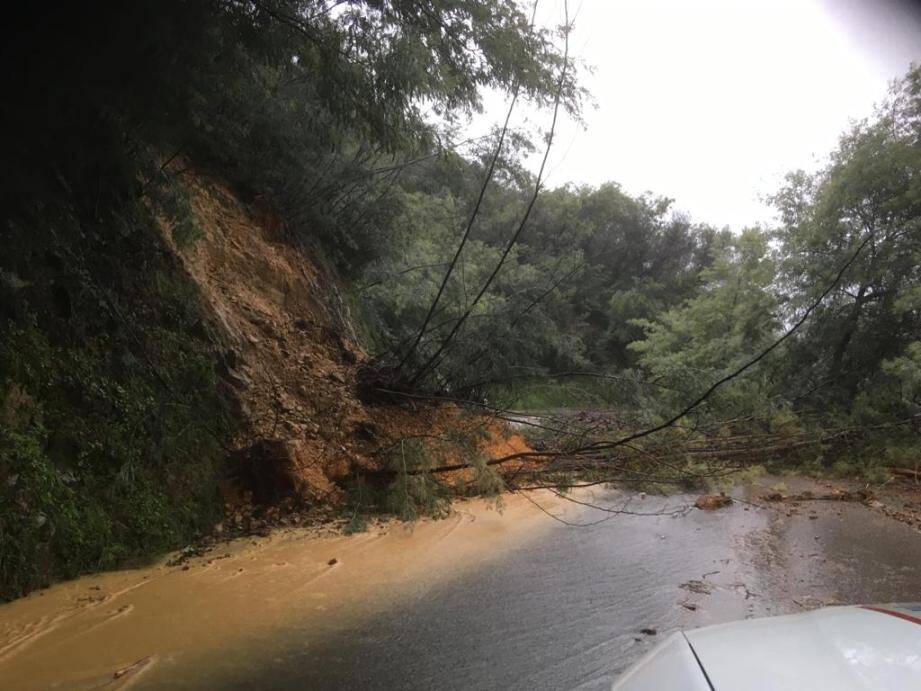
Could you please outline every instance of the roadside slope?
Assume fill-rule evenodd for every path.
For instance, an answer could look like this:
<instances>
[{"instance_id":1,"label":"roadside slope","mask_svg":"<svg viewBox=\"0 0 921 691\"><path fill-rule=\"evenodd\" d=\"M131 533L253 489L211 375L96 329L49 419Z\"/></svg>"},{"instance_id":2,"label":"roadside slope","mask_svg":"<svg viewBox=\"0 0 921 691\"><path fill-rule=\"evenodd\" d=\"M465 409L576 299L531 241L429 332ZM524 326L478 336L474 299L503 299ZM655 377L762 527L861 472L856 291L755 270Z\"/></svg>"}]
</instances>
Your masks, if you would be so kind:
<instances>
[{"instance_id":1,"label":"roadside slope","mask_svg":"<svg viewBox=\"0 0 921 691\"><path fill-rule=\"evenodd\" d=\"M341 279L314 252L298 244L282 219L267 209L243 204L225 185L194 172L185 181L200 239L181 248L172 238L168 221L160 221L165 237L199 291L221 352L218 367L222 390L231 402L239 423L233 435L234 464L242 490L251 492L257 501L272 502L288 497L311 502L339 503L345 498L342 483L352 475L385 469L396 447L407 441L425 440L426 450L441 464L474 452L489 457L527 448L523 439L484 417L461 415L457 407L446 405L365 405L357 396L359 371L369 359L358 338Z\"/></svg>"}]
</instances>

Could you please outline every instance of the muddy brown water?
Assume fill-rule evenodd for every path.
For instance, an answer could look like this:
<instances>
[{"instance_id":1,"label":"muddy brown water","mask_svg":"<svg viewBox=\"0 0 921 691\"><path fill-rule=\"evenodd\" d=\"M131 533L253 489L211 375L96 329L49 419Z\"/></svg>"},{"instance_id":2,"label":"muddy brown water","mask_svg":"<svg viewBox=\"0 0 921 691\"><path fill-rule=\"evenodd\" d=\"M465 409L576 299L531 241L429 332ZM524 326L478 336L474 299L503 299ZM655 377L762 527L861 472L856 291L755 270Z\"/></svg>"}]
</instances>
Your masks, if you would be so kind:
<instances>
[{"instance_id":1,"label":"muddy brown water","mask_svg":"<svg viewBox=\"0 0 921 691\"><path fill-rule=\"evenodd\" d=\"M762 511L739 503L726 510L657 517L623 515L590 527L556 526L541 539L515 550L488 568L453 580L356 629L344 631L314 646L286 649L271 677L270 688L555 689L608 689L620 672L670 631L749 617L795 612L825 604L921 600L921 534L855 503L809 502L786 515L787 507ZM664 507L662 498L632 499L630 510L652 512ZM597 498L605 505L621 506L625 495L612 491ZM598 511L584 510L575 520L598 521ZM253 679L244 675L229 685L244 689ZM670 497L668 505L694 500L694 496ZM642 633L641 629L656 629L656 637Z\"/></svg>"},{"instance_id":2,"label":"muddy brown water","mask_svg":"<svg viewBox=\"0 0 921 691\"><path fill-rule=\"evenodd\" d=\"M921 600L921 534L861 504L817 502L759 508L742 503L714 512L692 510L672 515L617 515L566 505L544 495L539 503L579 528L554 521L530 506L515 505L502 517L477 509L455 524L431 524L409 536L352 538L335 544L316 558L336 551L343 563L312 587L326 595L320 616L295 604L305 588L290 590L290 616L263 617L260 590L251 591L256 607L246 601L246 585L233 593L241 599L224 603L248 613L232 622L216 610L225 594L197 607L201 597L182 601L183 611L171 611L171 590L151 599L166 611L153 625L198 631L175 649L149 639L160 659L134 681L134 688L313 689L505 689L608 688L618 673L670 631L755 616L795 612L825 604ZM648 514L689 504L695 496L654 497L600 490L589 497L600 504ZM29 644L30 659L53 662L81 632L78 628L42 650L42 638ZM81 688L110 688L88 661L80 674L70 674L63 661L59 679L83 680ZM275 545L266 563L306 548L295 542ZM15 655L4 657L0 644L0 682L5 671L22 672ZM735 494L756 501L761 489L741 488ZM137 646L121 654L126 661L145 648L143 634ZM292 575L276 576L277 588L291 583ZM508 519L529 527L508 531ZM189 573L168 573L168 578L190 578ZM200 645L201 636L212 637L211 645ZM397 548L400 558L384 559ZM377 579L386 587L368 587Z\"/></svg>"}]
</instances>

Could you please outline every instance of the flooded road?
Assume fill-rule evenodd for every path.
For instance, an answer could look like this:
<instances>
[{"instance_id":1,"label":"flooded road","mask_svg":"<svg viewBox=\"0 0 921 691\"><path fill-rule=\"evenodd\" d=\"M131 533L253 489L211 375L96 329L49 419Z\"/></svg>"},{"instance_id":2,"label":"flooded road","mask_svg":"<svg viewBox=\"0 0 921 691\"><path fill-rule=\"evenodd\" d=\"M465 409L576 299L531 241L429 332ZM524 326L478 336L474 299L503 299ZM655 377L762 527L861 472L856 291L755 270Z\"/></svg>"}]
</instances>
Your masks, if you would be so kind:
<instances>
[{"instance_id":1,"label":"flooded road","mask_svg":"<svg viewBox=\"0 0 921 691\"><path fill-rule=\"evenodd\" d=\"M61 688L117 688L112 671L148 655L151 663L131 681L134 688L304 689L315 688L489 689L494 688L607 688L623 668L671 631L746 617L792 612L832 603L921 600L921 533L861 504L823 501L754 506L739 502L719 511L684 510L697 496L647 497L608 489L578 495L581 500L648 515L614 514L564 502L547 494L533 496L543 509L576 526L555 521L524 498L511 499L502 517L478 504L463 505L457 517L445 521L344 538L318 540L289 535L235 551L224 561L192 563L187 571L165 568L121 574L124 583L147 583L120 595L110 574L80 579L0 609L0 685L4 688L50 688L58 679ZM55 610L79 596L112 592L106 610L128 612L112 620L78 610L63 624L42 633L40 621L53 621ZM739 497L757 502L765 486L736 490ZM32 621L34 638L15 637Z\"/></svg>"},{"instance_id":2,"label":"flooded road","mask_svg":"<svg viewBox=\"0 0 921 691\"><path fill-rule=\"evenodd\" d=\"M859 504L812 502L762 510L740 503L720 511L663 516L616 515L594 526L576 527L558 524L540 539L514 550L487 569L453 580L356 629L349 630L301 650L289 649L279 660L269 688L430 688L607 689L619 673L670 631L749 617L794 612L826 604L921 599L921 535ZM631 498L631 511L653 512L663 509L663 498ZM619 492L598 492L594 500L606 506L623 506L625 495ZM584 509L573 520L589 523L599 520L599 511ZM668 506L694 501L694 496L669 497ZM232 687L244 688L253 680L243 676Z\"/></svg>"},{"instance_id":3,"label":"flooded road","mask_svg":"<svg viewBox=\"0 0 921 691\"><path fill-rule=\"evenodd\" d=\"M554 526L542 539L510 552L504 559L468 578L455 579L357 630L345 632L286 660L273 688L296 688L302 678L313 688L609 688L617 672L656 642L658 636L642 634L640 629L656 629L659 636L673 629L761 613L758 599L745 599L744 584L754 580L745 559L747 537L768 527L762 516L740 510L733 518L695 510L683 516L618 516L591 527ZM633 511L656 511L662 507L662 498L631 501ZM624 499L616 493L599 493L596 500L607 505L621 505ZM597 512L587 510L572 518L587 522L599 519ZM695 589L713 591L708 597L689 589L704 581L709 584ZM693 497L672 497L671 504Z\"/></svg>"}]
</instances>

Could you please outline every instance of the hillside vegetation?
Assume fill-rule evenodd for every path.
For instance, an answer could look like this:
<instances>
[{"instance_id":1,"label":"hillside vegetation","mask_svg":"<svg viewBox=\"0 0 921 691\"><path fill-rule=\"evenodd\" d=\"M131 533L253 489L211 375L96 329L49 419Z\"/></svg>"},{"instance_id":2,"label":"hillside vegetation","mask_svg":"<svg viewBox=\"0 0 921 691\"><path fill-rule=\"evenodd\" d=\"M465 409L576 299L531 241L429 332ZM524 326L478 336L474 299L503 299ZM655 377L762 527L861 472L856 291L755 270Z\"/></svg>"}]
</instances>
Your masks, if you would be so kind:
<instances>
[{"instance_id":1,"label":"hillside vegetation","mask_svg":"<svg viewBox=\"0 0 921 691\"><path fill-rule=\"evenodd\" d=\"M873 118L850 127L822 170L791 173L773 199L779 223L733 233L674 213L667 197L627 195L618 185L548 187L523 161L552 147L553 124L561 111L577 117L584 97L567 43L567 17L558 31L538 30L515 0L348 1L292 0L167 0L87 7L36 7L9 25L3 45L5 94L17 94L5 112L0 276L0 597L12 598L53 580L186 544L247 502L292 508L337 505L359 529L365 512L384 510L406 518L439 511L457 494L647 477L686 482L767 461L881 477L887 467L916 465L921 404L921 67L899 79ZM487 87L507 92L510 111L525 102L542 107L548 122L541 133L499 128L485 138L464 141L457 133ZM588 408L582 415L546 422L530 446L503 426L511 406Z\"/></svg>"}]
</instances>

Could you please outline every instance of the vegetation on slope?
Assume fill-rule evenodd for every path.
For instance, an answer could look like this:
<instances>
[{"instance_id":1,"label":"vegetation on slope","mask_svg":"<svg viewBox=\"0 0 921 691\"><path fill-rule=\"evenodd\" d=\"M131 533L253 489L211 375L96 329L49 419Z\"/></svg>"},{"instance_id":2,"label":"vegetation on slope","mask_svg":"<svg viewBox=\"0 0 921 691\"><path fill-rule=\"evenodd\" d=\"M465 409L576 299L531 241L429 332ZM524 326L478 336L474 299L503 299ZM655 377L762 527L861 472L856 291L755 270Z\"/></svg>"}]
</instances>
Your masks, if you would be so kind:
<instances>
[{"instance_id":1,"label":"vegetation on slope","mask_svg":"<svg viewBox=\"0 0 921 691\"><path fill-rule=\"evenodd\" d=\"M212 524L220 512L218 483L228 423L223 400L217 392L212 347L196 294L155 232L152 218L142 203L128 201L88 219L66 195L44 199L37 210L10 220L4 230L5 247L0 302L4 307L4 327L0 347L0 593L10 597L52 577L113 566L126 557L173 547Z\"/></svg>"}]
</instances>

